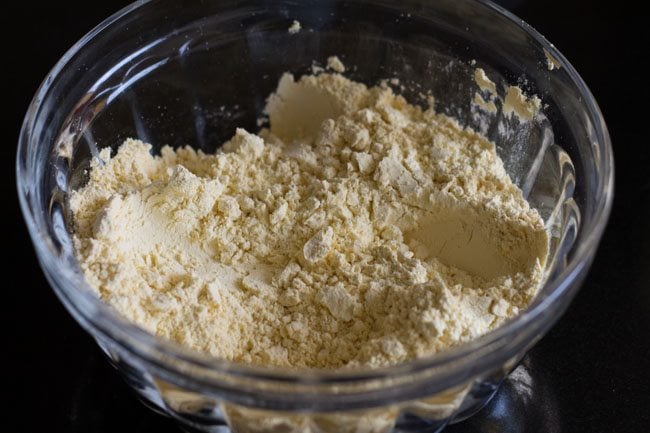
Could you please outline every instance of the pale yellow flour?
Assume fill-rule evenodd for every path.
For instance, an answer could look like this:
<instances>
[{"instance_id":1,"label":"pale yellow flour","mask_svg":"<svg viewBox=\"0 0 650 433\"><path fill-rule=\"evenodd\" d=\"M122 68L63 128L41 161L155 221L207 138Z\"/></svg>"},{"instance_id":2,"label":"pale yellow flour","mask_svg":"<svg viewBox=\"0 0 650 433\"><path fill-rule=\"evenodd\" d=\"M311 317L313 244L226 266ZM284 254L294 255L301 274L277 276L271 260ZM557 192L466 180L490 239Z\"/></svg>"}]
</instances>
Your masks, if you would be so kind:
<instances>
[{"instance_id":1,"label":"pale yellow flour","mask_svg":"<svg viewBox=\"0 0 650 433\"><path fill-rule=\"evenodd\" d=\"M297 34L302 29L300 21L294 20L293 21L289 28L288 27L288 32L291 34Z\"/></svg>"},{"instance_id":2,"label":"pale yellow flour","mask_svg":"<svg viewBox=\"0 0 650 433\"><path fill-rule=\"evenodd\" d=\"M88 185L71 194L70 203L74 216L76 250L83 272L99 296L129 319L156 334L219 357L252 364L333 368L360 365L381 366L435 353L484 334L525 308L537 292L548 247L543 222L508 177L492 143L448 117L409 104L386 87L368 88L334 73L303 77L298 81L286 73L267 105L271 128L255 135L241 129L216 154L205 154L188 147L175 150L165 146L159 156L152 156L149 144L127 139L114 156L105 148L92 164Z\"/></svg>"}]
</instances>

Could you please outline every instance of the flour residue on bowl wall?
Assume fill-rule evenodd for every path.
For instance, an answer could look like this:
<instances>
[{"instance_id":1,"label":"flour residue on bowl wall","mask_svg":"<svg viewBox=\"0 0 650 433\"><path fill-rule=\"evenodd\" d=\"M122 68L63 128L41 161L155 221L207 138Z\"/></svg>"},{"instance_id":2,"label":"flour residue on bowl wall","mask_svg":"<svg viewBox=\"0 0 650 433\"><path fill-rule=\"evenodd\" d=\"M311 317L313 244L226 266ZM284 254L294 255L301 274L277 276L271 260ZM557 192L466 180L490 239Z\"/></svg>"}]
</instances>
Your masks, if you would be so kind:
<instances>
[{"instance_id":1,"label":"flour residue on bowl wall","mask_svg":"<svg viewBox=\"0 0 650 433\"><path fill-rule=\"evenodd\" d=\"M520 121L525 122L533 120L540 111L541 107L541 100L535 95L527 96L519 86L505 86L505 96L501 97L498 92L496 83L490 79L482 68L476 68L474 75L475 82L482 94L478 90L474 96L473 103L488 113L496 113L498 109L496 104L497 100L504 115L509 116L515 115Z\"/></svg>"},{"instance_id":2,"label":"flour residue on bowl wall","mask_svg":"<svg viewBox=\"0 0 650 433\"><path fill-rule=\"evenodd\" d=\"M549 71L552 71L556 69L560 69L561 67L561 63L545 48L543 48L543 50L545 57L547 67Z\"/></svg>"}]
</instances>

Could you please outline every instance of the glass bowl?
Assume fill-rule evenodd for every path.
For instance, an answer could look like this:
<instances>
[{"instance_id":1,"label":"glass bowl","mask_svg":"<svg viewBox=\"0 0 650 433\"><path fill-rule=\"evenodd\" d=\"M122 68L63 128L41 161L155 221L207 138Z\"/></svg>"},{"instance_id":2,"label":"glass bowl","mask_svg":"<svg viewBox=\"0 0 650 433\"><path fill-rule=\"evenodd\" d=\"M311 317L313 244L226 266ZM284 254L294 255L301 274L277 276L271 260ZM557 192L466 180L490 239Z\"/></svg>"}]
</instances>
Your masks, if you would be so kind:
<instances>
[{"instance_id":1,"label":"glass bowl","mask_svg":"<svg viewBox=\"0 0 650 433\"><path fill-rule=\"evenodd\" d=\"M505 376L564 312L580 285L592 261L611 208L613 185L613 160L609 137L600 111L582 79L558 51L530 26L490 2L357 0L177 2L160 0L133 4L104 21L69 50L47 76L30 105L21 131L17 163L18 191L24 216L44 272L59 298L78 322L93 336L115 366L148 406L177 420L187 430L214 432L414 432L433 432L473 414L487 402ZM232 135L237 125L255 131L267 99L283 72L310 73L313 62L323 65L331 54L339 56L349 68L348 77L373 85L383 79L398 78L400 90L411 102L425 105L429 92L435 97L435 108L482 132L493 140L508 172L547 223L551 251L546 269L547 280L531 307L503 326L474 341L440 354L385 368L332 371L274 369L239 365L193 352L148 333L121 318L91 293L75 259L70 236L67 193L86 182L88 164L101 147L117 147L126 137L137 137L156 146L189 144L210 152ZM499 101L496 112L483 111L471 100L479 89L473 75L476 67L483 68L501 92L512 83L541 98L542 112L529 122L508 115ZM303 28L297 33L287 31L295 19Z\"/></svg>"}]
</instances>

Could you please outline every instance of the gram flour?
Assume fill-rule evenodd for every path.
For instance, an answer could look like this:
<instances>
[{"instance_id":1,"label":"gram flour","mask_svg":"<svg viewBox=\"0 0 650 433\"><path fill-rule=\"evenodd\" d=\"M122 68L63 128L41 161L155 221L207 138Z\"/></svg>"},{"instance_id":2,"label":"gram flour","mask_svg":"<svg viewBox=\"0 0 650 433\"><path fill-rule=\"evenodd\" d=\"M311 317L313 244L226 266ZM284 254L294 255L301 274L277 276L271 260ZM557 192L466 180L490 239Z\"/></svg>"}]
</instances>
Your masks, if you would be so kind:
<instances>
[{"instance_id":1,"label":"gram flour","mask_svg":"<svg viewBox=\"0 0 650 433\"><path fill-rule=\"evenodd\" d=\"M267 105L271 128L256 135L241 129L213 155L186 147L175 150L165 146L158 157L151 154L151 145L129 138L114 155L106 148L92 164L87 185L71 194L70 203L74 216L74 240L80 265L88 281L99 297L126 317L151 332L190 347L232 361L261 365L331 368L388 365L439 352L482 335L525 308L537 292L548 247L543 221L508 177L491 141L446 116L411 105L386 86L369 88L333 72L298 79L285 73Z\"/></svg>"}]
</instances>

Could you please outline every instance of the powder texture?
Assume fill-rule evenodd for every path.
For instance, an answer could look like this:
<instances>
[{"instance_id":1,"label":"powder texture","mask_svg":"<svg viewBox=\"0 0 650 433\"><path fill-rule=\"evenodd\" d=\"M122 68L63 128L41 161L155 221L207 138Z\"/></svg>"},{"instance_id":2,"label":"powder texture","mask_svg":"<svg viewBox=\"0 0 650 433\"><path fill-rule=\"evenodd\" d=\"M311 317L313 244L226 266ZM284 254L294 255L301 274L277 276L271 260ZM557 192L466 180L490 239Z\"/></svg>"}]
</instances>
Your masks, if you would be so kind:
<instances>
[{"instance_id":1,"label":"powder texture","mask_svg":"<svg viewBox=\"0 0 650 433\"><path fill-rule=\"evenodd\" d=\"M548 246L543 222L508 177L492 143L448 117L412 105L386 87L369 88L333 73L295 79L286 73L267 105L271 128L254 135L242 129L215 154L205 154L188 147L175 150L165 146L158 157L151 154L151 145L127 139L113 156L105 148L91 166L88 184L71 195L70 203L74 216L76 253L88 281L102 299L135 323L158 335L225 359L252 364L333 368L361 365L381 366L435 353L484 334L527 306L538 290Z\"/></svg>"}]
</instances>

